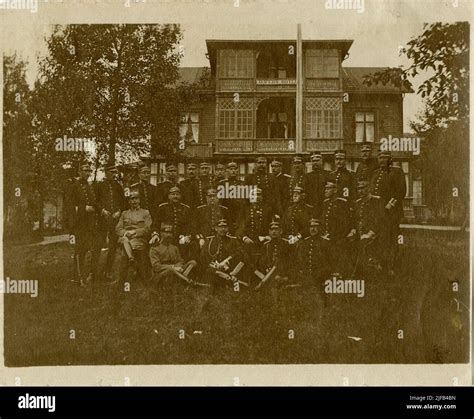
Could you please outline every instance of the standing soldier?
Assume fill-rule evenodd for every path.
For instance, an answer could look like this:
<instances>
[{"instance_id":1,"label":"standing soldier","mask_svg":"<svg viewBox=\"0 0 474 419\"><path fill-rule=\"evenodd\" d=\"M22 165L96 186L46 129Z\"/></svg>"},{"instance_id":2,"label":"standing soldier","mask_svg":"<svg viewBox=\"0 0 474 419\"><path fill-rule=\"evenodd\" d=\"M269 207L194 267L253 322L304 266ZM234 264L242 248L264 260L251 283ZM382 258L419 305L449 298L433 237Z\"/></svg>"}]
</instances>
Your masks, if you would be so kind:
<instances>
[{"instance_id":1,"label":"standing soldier","mask_svg":"<svg viewBox=\"0 0 474 419\"><path fill-rule=\"evenodd\" d=\"M196 244L193 240L193 220L191 210L189 206L181 202L182 198L180 187L174 186L169 189L168 202L161 203L158 207L156 221L153 227L153 235L151 243L158 241L158 234L162 224L169 224L173 227L173 231L181 254L185 259L191 259L191 255L195 255L196 249Z\"/></svg>"},{"instance_id":2,"label":"standing soldier","mask_svg":"<svg viewBox=\"0 0 474 419\"><path fill-rule=\"evenodd\" d=\"M323 160L320 152L311 154L312 171L306 175L306 202L313 206L315 216L320 217L322 209L322 205L324 200L324 192L325 186L330 174L331 173L323 169Z\"/></svg>"},{"instance_id":3,"label":"standing soldier","mask_svg":"<svg viewBox=\"0 0 474 419\"><path fill-rule=\"evenodd\" d=\"M154 220L157 205L158 205L158 188L150 183L151 175L151 169L147 166L142 166L139 170L139 175L140 181L136 184L132 185L131 188L138 189L140 201L140 208L145 209L149 211ZM130 191L126 188L124 193L128 194Z\"/></svg>"},{"instance_id":4,"label":"standing soldier","mask_svg":"<svg viewBox=\"0 0 474 419\"><path fill-rule=\"evenodd\" d=\"M197 207L195 215L195 226L194 230L197 238L202 246L205 238L215 234L215 228L219 220L224 219L228 220L228 208L219 204L219 200L217 198L217 190L210 188L207 192L207 204Z\"/></svg>"},{"instance_id":5,"label":"standing soldier","mask_svg":"<svg viewBox=\"0 0 474 419\"><path fill-rule=\"evenodd\" d=\"M314 209L312 206L305 203L305 193L303 187L297 186L293 189L292 203L285 214L284 221L284 234L289 236L289 243L293 244L304 237L308 236L309 232L309 222L311 218L313 218Z\"/></svg>"},{"instance_id":6,"label":"standing soldier","mask_svg":"<svg viewBox=\"0 0 474 419\"><path fill-rule=\"evenodd\" d=\"M138 277L143 280L149 279L149 262L147 248L148 241L152 224L152 220L149 210L141 208L140 203L140 195L138 190L132 189L129 193L129 205L130 209L123 211L116 226L116 233L122 249L122 256L120 272L120 280L124 282L127 278L129 266L134 266Z\"/></svg>"},{"instance_id":7,"label":"standing soldier","mask_svg":"<svg viewBox=\"0 0 474 419\"><path fill-rule=\"evenodd\" d=\"M352 201L355 199L356 191L354 173L346 168L346 152L343 150L337 150L335 153L335 165L336 169L332 172L331 172L330 176L336 184L338 196L346 199L349 203L349 205L352 205Z\"/></svg>"},{"instance_id":8,"label":"standing soldier","mask_svg":"<svg viewBox=\"0 0 474 419\"><path fill-rule=\"evenodd\" d=\"M290 180L289 185L289 189L287 190L287 194L291 202L291 200L295 187L300 187L304 190L306 190L306 181L305 166L303 160L303 156L298 155L293 158L293 175Z\"/></svg>"},{"instance_id":9,"label":"standing soldier","mask_svg":"<svg viewBox=\"0 0 474 419\"><path fill-rule=\"evenodd\" d=\"M206 204L206 197L208 189L212 188L214 184L214 180L211 174L210 175L211 167L208 162L204 162L200 164L200 174L198 178L197 188L198 194L198 205L202 205Z\"/></svg>"},{"instance_id":10,"label":"standing soldier","mask_svg":"<svg viewBox=\"0 0 474 419\"><path fill-rule=\"evenodd\" d=\"M231 231L236 231L238 227L237 225L244 213L247 203L246 199L242 197L236 197L226 196L226 192L230 187L234 187L238 188L246 184L238 177L238 165L234 162L227 163L227 170L228 174L226 179L220 181L217 186L218 197L225 196L221 201L223 206L227 207L233 224L231 227Z\"/></svg>"},{"instance_id":11,"label":"standing soldier","mask_svg":"<svg viewBox=\"0 0 474 419\"><path fill-rule=\"evenodd\" d=\"M401 169L391 165L391 155L389 151L380 151L378 154L379 169L374 172L371 181L371 192L373 195L380 196L385 207L385 230L384 234L385 238L384 242L386 247L384 260L385 266L391 276L395 274L393 270L397 255L398 245L398 238L400 230L400 223L403 216L403 200L406 194L406 186L404 173Z\"/></svg>"},{"instance_id":12,"label":"standing soldier","mask_svg":"<svg viewBox=\"0 0 474 419\"><path fill-rule=\"evenodd\" d=\"M322 216L322 237L325 241L325 253L327 256L329 270L333 276L338 276L345 271L345 262L348 256L347 245L347 237L351 232L352 223L351 212L347 199L338 196L336 183L328 181L325 188L325 194L326 198L323 203Z\"/></svg>"},{"instance_id":13,"label":"standing soldier","mask_svg":"<svg viewBox=\"0 0 474 419\"><path fill-rule=\"evenodd\" d=\"M74 254L74 261L75 265L74 276L74 280L78 280L82 286L93 279L96 279L100 254L100 246L95 245L99 222L97 199L94 187L88 181L92 171L88 163L80 165L79 178L71 186L71 190L70 197L72 201L70 208L73 214L69 218L71 222L71 231L75 245ZM91 266L87 278L85 270L85 258L88 251L91 251Z\"/></svg>"},{"instance_id":14,"label":"standing soldier","mask_svg":"<svg viewBox=\"0 0 474 419\"><path fill-rule=\"evenodd\" d=\"M323 241L320 235L320 220L312 218L309 223L309 236L307 237L298 244L298 264L301 284L306 284L312 286L316 286L320 292L322 288L321 280L326 272L323 272L325 260L323 252Z\"/></svg>"},{"instance_id":15,"label":"standing soldier","mask_svg":"<svg viewBox=\"0 0 474 419\"><path fill-rule=\"evenodd\" d=\"M359 266L367 264L380 270L380 259L379 255L382 244L381 235L384 219L384 205L381 198L370 193L370 182L366 180L359 180L357 184L358 194L360 198L356 200L354 213L355 229L350 233L353 238L358 240L357 259L354 274L358 271Z\"/></svg>"},{"instance_id":16,"label":"standing soldier","mask_svg":"<svg viewBox=\"0 0 474 419\"><path fill-rule=\"evenodd\" d=\"M215 166L215 170L214 183L215 186L220 182L225 179L226 179L226 168L224 164L220 162L217 162Z\"/></svg>"},{"instance_id":17,"label":"standing soldier","mask_svg":"<svg viewBox=\"0 0 474 419\"><path fill-rule=\"evenodd\" d=\"M157 189L158 187L158 205L168 201L170 188L179 186L179 179L177 166L171 163L166 165L166 179L158 184Z\"/></svg>"},{"instance_id":18,"label":"standing soldier","mask_svg":"<svg viewBox=\"0 0 474 419\"><path fill-rule=\"evenodd\" d=\"M272 170L272 176L274 180L275 186L278 192L279 199L282 211L284 212L288 208L290 201L290 182L292 178L290 175L282 172L282 163L274 159L271 164Z\"/></svg>"},{"instance_id":19,"label":"standing soldier","mask_svg":"<svg viewBox=\"0 0 474 419\"><path fill-rule=\"evenodd\" d=\"M281 213L281 207L278 198L278 192L273 178L267 171L267 159L262 156L256 158L256 165L254 173L247 175L244 183L247 185L256 187L262 190L262 197L264 203L271 207L272 211L279 214Z\"/></svg>"},{"instance_id":20,"label":"standing soldier","mask_svg":"<svg viewBox=\"0 0 474 419\"><path fill-rule=\"evenodd\" d=\"M100 247L108 241L107 245L108 249L104 272L104 278L108 280L112 280L111 276L111 272L115 258L117 243L116 226L122 211L125 210L126 204L124 197L124 191L117 179L118 175L118 171L115 165L105 167L105 180L97 184L97 207L100 218L100 228L101 240L97 241Z\"/></svg>"},{"instance_id":21,"label":"standing soldier","mask_svg":"<svg viewBox=\"0 0 474 419\"><path fill-rule=\"evenodd\" d=\"M356 170L355 175L357 181L362 180L371 180L373 173L378 167L377 161L371 157L372 149L372 144L367 142L361 144L360 150L361 152L361 161Z\"/></svg>"},{"instance_id":22,"label":"standing soldier","mask_svg":"<svg viewBox=\"0 0 474 419\"><path fill-rule=\"evenodd\" d=\"M272 215L271 209L263 201L262 190L258 188L256 190L256 199L247 206L240 220L240 223L237 236L241 238L244 245L244 251L246 258L246 263L251 267L256 266L261 254L263 242L267 240L269 222L271 221Z\"/></svg>"},{"instance_id":23,"label":"standing soldier","mask_svg":"<svg viewBox=\"0 0 474 419\"><path fill-rule=\"evenodd\" d=\"M179 186L182 191L183 197L183 203L187 204L191 208L195 208L200 205L200 199L198 191L198 182L199 184L198 176L198 168L197 164L193 163L189 163L187 166L187 175L188 177L179 183Z\"/></svg>"},{"instance_id":24,"label":"standing soldier","mask_svg":"<svg viewBox=\"0 0 474 419\"><path fill-rule=\"evenodd\" d=\"M240 246L236 237L234 237L228 234L228 224L227 220L223 219L218 221L216 228L216 234L211 236L206 239L201 251L201 256L202 264L206 269L207 276L213 287L220 287L226 284L237 287L241 284L246 284L238 280L237 276L244 265Z\"/></svg>"}]
</instances>

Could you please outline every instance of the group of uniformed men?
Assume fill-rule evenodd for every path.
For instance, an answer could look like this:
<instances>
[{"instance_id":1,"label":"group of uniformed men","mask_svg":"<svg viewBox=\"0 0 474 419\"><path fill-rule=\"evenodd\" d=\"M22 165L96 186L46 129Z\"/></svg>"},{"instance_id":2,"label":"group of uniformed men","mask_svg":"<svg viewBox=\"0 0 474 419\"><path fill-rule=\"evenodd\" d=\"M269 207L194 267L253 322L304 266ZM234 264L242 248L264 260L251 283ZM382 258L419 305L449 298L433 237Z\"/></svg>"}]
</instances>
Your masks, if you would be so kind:
<instances>
[{"instance_id":1,"label":"group of uniformed men","mask_svg":"<svg viewBox=\"0 0 474 419\"><path fill-rule=\"evenodd\" d=\"M131 266L139 277L159 283L179 280L191 285L207 287L232 286L258 289L273 282L288 287L310 284L334 276L347 277L371 271L393 275L400 221L403 214L402 202L406 192L405 178L401 169L392 165L390 152L380 150L376 160L371 157L371 144L365 142L361 147L362 160L355 173L347 169L344 149L335 152L335 171L324 171L322 154L316 152L310 156L312 171L306 174L303 156L296 155L293 159L293 176L283 173L281 161L271 161L271 174L267 170L267 158L257 156L254 172L241 180L237 163L217 164L212 175L210 163L187 163L187 178L179 182L176 164L167 164L166 180L155 185L150 184L151 170L145 164L139 169L139 182L124 186L119 180L119 172L115 166L105 167L105 180L90 184L91 167L87 164L80 165L79 177L71 185L66 195L69 223L74 245L74 278L83 285L102 278L114 282L112 272L117 246L121 251L119 280L126 281ZM256 188L253 199L217 195L219 186L246 185ZM103 269L99 271L101 251L106 246L108 250ZM85 257L91 251L90 269L85 270Z\"/></svg>"}]
</instances>

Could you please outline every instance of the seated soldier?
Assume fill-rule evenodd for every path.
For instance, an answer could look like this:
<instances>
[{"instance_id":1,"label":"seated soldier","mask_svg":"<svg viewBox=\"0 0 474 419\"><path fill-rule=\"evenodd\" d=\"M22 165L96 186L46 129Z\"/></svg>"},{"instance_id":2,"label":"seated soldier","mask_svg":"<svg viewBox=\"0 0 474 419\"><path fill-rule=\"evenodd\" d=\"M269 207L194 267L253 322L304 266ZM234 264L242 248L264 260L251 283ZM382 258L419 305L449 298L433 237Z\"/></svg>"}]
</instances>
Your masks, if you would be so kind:
<instances>
[{"instance_id":1,"label":"seated soldier","mask_svg":"<svg viewBox=\"0 0 474 419\"><path fill-rule=\"evenodd\" d=\"M131 264L136 268L137 275L142 279L148 278L149 268L149 261L147 255L147 245L151 229L152 221L149 211L140 207L139 191L135 190L131 190L129 196L129 203L130 209L122 212L116 227L116 231L122 252L120 274L120 280L126 280L128 273L128 269Z\"/></svg>"},{"instance_id":2,"label":"seated soldier","mask_svg":"<svg viewBox=\"0 0 474 419\"><path fill-rule=\"evenodd\" d=\"M247 286L247 283L238 280L237 275L240 272L244 265L239 243L236 237L228 235L229 228L227 220L221 218L215 226L216 235L211 236L206 239L201 251L201 258L203 265L206 269L206 276L210 281L214 288L223 286L227 284L233 286L235 291L239 289L239 285Z\"/></svg>"},{"instance_id":3,"label":"seated soldier","mask_svg":"<svg viewBox=\"0 0 474 419\"><path fill-rule=\"evenodd\" d=\"M270 223L269 235L270 239L263 247L263 251L261 256L259 265L260 269L255 271L255 273L260 280L255 289L258 290L267 282L272 279L276 280L278 285L288 285L288 277L290 273L290 260L289 256L290 252L290 248L288 240L282 238L282 229L278 217Z\"/></svg>"},{"instance_id":4,"label":"seated soldier","mask_svg":"<svg viewBox=\"0 0 474 419\"><path fill-rule=\"evenodd\" d=\"M222 219L228 219L228 211L227 207L220 205L217 196L217 190L213 188L208 189L206 198L207 204L205 205L198 206L195 212L194 220L195 224L194 231L201 247L203 246L205 238L214 234L216 223Z\"/></svg>"},{"instance_id":5,"label":"seated soldier","mask_svg":"<svg viewBox=\"0 0 474 419\"><path fill-rule=\"evenodd\" d=\"M196 283L188 277L192 269L197 265L197 261L191 260L185 263L180 253L178 247L173 244L174 238L173 236L172 225L162 223L160 237L160 242L156 245L152 246L149 253L151 263L154 282L162 282L177 277L190 285L194 285Z\"/></svg>"}]
</instances>

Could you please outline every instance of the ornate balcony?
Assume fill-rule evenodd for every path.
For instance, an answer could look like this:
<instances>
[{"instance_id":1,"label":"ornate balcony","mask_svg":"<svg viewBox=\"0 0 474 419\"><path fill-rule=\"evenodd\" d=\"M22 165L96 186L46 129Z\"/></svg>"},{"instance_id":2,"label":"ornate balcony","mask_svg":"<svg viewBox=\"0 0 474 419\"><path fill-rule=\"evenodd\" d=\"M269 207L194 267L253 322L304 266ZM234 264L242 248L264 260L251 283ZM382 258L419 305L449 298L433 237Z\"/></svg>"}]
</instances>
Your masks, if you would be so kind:
<instances>
[{"instance_id":1,"label":"ornate balcony","mask_svg":"<svg viewBox=\"0 0 474 419\"><path fill-rule=\"evenodd\" d=\"M217 90L223 92L240 92L253 91L255 88L255 79L251 78L219 78L217 81Z\"/></svg>"}]
</instances>

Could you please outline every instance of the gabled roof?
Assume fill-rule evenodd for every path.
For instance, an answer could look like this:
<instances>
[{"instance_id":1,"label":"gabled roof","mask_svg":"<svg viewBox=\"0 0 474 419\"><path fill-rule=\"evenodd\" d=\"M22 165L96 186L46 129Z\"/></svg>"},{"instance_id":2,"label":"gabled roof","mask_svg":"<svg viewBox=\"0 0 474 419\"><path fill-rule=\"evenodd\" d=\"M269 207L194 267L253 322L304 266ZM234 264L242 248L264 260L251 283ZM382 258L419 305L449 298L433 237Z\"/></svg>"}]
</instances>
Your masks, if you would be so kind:
<instances>
[{"instance_id":1,"label":"gabled roof","mask_svg":"<svg viewBox=\"0 0 474 419\"><path fill-rule=\"evenodd\" d=\"M179 82L182 83L187 83L191 84L199 82L199 81L204 74L208 71L208 67L180 67L179 70Z\"/></svg>"},{"instance_id":2,"label":"gabled roof","mask_svg":"<svg viewBox=\"0 0 474 419\"><path fill-rule=\"evenodd\" d=\"M380 83L369 86L363 83L365 76L378 72L380 72L388 69L388 67L342 67L343 77L343 90L349 92L372 93L413 93L413 89L401 88L397 87L390 83L384 85Z\"/></svg>"}]
</instances>

